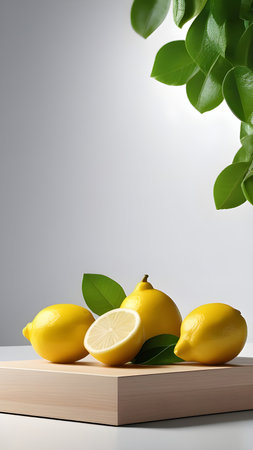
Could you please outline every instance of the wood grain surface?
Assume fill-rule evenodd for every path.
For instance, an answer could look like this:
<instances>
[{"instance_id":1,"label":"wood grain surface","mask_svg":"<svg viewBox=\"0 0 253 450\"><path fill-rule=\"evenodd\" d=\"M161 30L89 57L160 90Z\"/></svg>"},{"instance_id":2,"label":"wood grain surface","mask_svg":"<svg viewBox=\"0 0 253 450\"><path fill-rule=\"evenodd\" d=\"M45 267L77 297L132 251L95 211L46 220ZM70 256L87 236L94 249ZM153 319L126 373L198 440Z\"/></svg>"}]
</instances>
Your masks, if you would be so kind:
<instances>
[{"instance_id":1,"label":"wood grain surface","mask_svg":"<svg viewBox=\"0 0 253 450\"><path fill-rule=\"evenodd\" d=\"M182 363L166 366L140 366L126 365L122 367L108 367L88 359L72 364L53 364L44 360L12 361L0 362L0 411L12 413L114 425L149 421L240 410L253 409L253 358L239 358L228 364L220 366L205 366L193 363Z\"/></svg>"}]
</instances>

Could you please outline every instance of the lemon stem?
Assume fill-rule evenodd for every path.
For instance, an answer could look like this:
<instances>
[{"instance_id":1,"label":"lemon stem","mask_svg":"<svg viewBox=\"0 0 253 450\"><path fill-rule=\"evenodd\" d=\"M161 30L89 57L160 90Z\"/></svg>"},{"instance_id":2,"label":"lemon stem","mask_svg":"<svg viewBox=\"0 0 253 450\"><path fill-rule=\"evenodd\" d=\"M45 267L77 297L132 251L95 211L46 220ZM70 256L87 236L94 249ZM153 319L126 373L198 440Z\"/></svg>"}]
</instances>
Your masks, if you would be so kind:
<instances>
[{"instance_id":1,"label":"lemon stem","mask_svg":"<svg viewBox=\"0 0 253 450\"><path fill-rule=\"evenodd\" d=\"M145 274L142 280L142 282L147 282L149 275Z\"/></svg>"}]
</instances>

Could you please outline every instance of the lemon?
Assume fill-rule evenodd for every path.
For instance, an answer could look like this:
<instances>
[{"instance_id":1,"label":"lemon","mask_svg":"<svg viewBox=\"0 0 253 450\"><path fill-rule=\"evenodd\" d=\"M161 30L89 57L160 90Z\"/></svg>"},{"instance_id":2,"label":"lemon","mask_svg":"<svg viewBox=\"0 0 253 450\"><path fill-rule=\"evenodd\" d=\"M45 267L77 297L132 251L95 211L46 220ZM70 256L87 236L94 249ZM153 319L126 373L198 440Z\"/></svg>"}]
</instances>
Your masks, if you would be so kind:
<instances>
[{"instance_id":1,"label":"lemon","mask_svg":"<svg viewBox=\"0 0 253 450\"><path fill-rule=\"evenodd\" d=\"M98 318L90 327L85 336L84 345L90 354L99 361L108 365L121 365L133 359L139 351L144 342L144 335L143 328L140 317L138 313L130 310L117 308L107 312Z\"/></svg>"},{"instance_id":2,"label":"lemon","mask_svg":"<svg viewBox=\"0 0 253 450\"><path fill-rule=\"evenodd\" d=\"M247 335L247 327L246 322L239 311L228 305L221 303L211 303L200 306L192 311L182 322L180 338L175 346L174 353L186 361L194 361L206 364L220 364L229 361L238 355L242 349L245 343Z\"/></svg>"},{"instance_id":3,"label":"lemon","mask_svg":"<svg viewBox=\"0 0 253 450\"><path fill-rule=\"evenodd\" d=\"M144 328L145 338L146 340L154 336L161 334L173 334L179 337L181 321L182 321L180 313L176 305L170 297L161 291L154 289L152 285L147 281L148 275L145 275L143 279L129 296L124 299L120 307L122 308L126 308L137 311L141 318Z\"/></svg>"},{"instance_id":4,"label":"lemon","mask_svg":"<svg viewBox=\"0 0 253 450\"><path fill-rule=\"evenodd\" d=\"M88 353L83 344L85 334L90 325L94 322L94 318L88 310L80 306L72 304L57 304L48 307L40 311L35 317L32 322L28 323L23 330L23 334L31 343L36 352L43 358L52 362L65 363L73 362L85 357Z\"/></svg>"}]
</instances>

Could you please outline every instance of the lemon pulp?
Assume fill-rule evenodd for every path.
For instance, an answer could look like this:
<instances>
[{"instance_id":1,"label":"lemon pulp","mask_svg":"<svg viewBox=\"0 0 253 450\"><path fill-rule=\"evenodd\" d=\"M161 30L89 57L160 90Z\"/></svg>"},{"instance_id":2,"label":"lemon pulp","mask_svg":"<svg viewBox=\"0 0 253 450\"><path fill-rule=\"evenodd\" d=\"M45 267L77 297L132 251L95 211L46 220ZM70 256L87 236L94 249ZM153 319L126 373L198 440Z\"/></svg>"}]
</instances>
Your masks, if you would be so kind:
<instances>
[{"instance_id":1,"label":"lemon pulp","mask_svg":"<svg viewBox=\"0 0 253 450\"><path fill-rule=\"evenodd\" d=\"M138 353L144 342L144 335L143 328L139 314L135 311L121 308L117 308L106 313L99 317L90 327L85 335L84 344L85 347L90 354L99 361L109 365L121 365L131 360Z\"/></svg>"}]
</instances>

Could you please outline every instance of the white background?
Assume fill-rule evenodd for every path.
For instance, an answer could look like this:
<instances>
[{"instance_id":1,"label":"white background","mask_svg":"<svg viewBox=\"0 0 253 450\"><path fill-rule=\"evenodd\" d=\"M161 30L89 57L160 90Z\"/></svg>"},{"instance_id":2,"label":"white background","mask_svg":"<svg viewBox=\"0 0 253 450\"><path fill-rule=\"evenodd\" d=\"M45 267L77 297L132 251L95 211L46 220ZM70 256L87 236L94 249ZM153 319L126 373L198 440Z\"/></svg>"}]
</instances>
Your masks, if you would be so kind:
<instances>
[{"instance_id":1,"label":"white background","mask_svg":"<svg viewBox=\"0 0 253 450\"><path fill-rule=\"evenodd\" d=\"M145 41L131 29L129 17L131 0L99 0L92 2L85 0L0 0L0 56L1 66L0 89L0 137L1 141L0 188L1 225L0 244L0 345L26 344L20 330L43 307L57 303L83 303L81 289L82 273L87 272L105 274L117 280L129 294L145 272L149 274L153 285L169 294L179 306L183 316L202 303L215 302L228 303L241 310L249 325L249 340L253 339L252 296L252 239L253 207L247 204L233 210L216 211L212 195L214 181L221 170L230 163L239 147L239 122L224 104L215 110L202 116L188 102L184 87L168 87L149 78L156 52L164 44L172 40L184 38L186 29L180 30L172 22L172 12L157 32Z\"/></svg>"}]
</instances>

